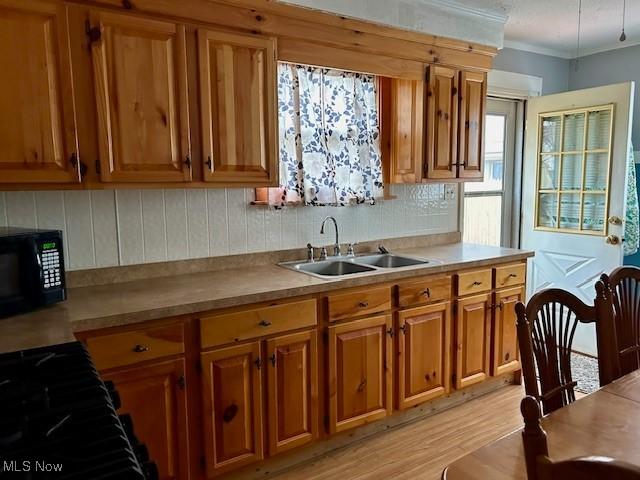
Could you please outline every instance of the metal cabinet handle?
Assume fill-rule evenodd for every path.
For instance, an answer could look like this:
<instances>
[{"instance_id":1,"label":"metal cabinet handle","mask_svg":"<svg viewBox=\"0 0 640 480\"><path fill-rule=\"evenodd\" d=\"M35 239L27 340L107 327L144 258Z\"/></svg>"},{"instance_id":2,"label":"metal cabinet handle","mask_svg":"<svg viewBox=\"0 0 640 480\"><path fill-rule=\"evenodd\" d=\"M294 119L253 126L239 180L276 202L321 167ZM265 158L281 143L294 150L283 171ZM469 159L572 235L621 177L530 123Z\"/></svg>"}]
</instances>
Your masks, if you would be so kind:
<instances>
[{"instance_id":1,"label":"metal cabinet handle","mask_svg":"<svg viewBox=\"0 0 640 480\"><path fill-rule=\"evenodd\" d=\"M362 380L358 386L357 389L358 392L362 392L364 389L367 383L366 377L365 379L362 379Z\"/></svg>"},{"instance_id":2,"label":"metal cabinet handle","mask_svg":"<svg viewBox=\"0 0 640 480\"><path fill-rule=\"evenodd\" d=\"M133 352L140 353L144 352L149 351L149 348L145 346L138 344L133 348Z\"/></svg>"},{"instance_id":3,"label":"metal cabinet handle","mask_svg":"<svg viewBox=\"0 0 640 480\"><path fill-rule=\"evenodd\" d=\"M273 324L270 321L266 320L262 320L259 322L259 326L263 327L267 327L271 325Z\"/></svg>"},{"instance_id":4,"label":"metal cabinet handle","mask_svg":"<svg viewBox=\"0 0 640 480\"><path fill-rule=\"evenodd\" d=\"M255 363L257 369L260 370L262 366L262 360L259 356L254 362L254 365Z\"/></svg>"},{"instance_id":5,"label":"metal cabinet handle","mask_svg":"<svg viewBox=\"0 0 640 480\"><path fill-rule=\"evenodd\" d=\"M365 308L369 306L369 302L367 301L363 301L359 303L359 305L361 308Z\"/></svg>"},{"instance_id":6,"label":"metal cabinet handle","mask_svg":"<svg viewBox=\"0 0 640 480\"><path fill-rule=\"evenodd\" d=\"M482 283L483 282L475 281L474 281L472 285L473 286L480 286Z\"/></svg>"},{"instance_id":7,"label":"metal cabinet handle","mask_svg":"<svg viewBox=\"0 0 640 480\"><path fill-rule=\"evenodd\" d=\"M430 294L430 290L431 289L427 288L421 292L421 295L428 297L430 297L431 293Z\"/></svg>"},{"instance_id":8,"label":"metal cabinet handle","mask_svg":"<svg viewBox=\"0 0 640 480\"><path fill-rule=\"evenodd\" d=\"M274 352L272 355L268 357L269 361L271 362L273 367L277 366L276 365L276 355Z\"/></svg>"},{"instance_id":9,"label":"metal cabinet handle","mask_svg":"<svg viewBox=\"0 0 640 480\"><path fill-rule=\"evenodd\" d=\"M389 328L387 331L387 333L392 339L394 335L394 331L393 328Z\"/></svg>"}]
</instances>

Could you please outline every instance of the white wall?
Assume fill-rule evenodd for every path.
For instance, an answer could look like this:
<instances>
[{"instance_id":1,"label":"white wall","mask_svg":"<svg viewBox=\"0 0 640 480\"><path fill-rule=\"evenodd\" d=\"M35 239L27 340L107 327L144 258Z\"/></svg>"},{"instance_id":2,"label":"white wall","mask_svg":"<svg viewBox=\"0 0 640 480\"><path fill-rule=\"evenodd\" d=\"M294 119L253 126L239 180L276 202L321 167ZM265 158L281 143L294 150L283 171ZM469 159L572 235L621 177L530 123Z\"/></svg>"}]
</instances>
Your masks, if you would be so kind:
<instances>
[{"instance_id":1,"label":"white wall","mask_svg":"<svg viewBox=\"0 0 640 480\"><path fill-rule=\"evenodd\" d=\"M392 192L399 197L373 206L363 205L348 207L301 207L278 210L249 206L254 194L252 189L207 189L127 190L0 192L0 225L61 229L64 233L66 265L71 270L205 257L303 247L310 241L316 245L333 244L333 229L323 239L319 234L321 220L327 215L336 216L340 228L341 242L361 241L403 236L457 231L457 186L433 185L392 186Z\"/></svg>"}]
</instances>

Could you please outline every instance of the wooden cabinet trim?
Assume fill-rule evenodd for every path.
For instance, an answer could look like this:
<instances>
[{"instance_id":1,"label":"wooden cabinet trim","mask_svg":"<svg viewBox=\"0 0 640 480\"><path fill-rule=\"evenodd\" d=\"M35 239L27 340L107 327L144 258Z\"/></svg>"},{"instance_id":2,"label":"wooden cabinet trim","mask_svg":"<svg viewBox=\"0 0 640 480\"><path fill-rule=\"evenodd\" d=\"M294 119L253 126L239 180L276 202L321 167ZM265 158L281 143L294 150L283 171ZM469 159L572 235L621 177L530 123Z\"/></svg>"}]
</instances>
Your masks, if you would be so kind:
<instances>
[{"instance_id":1,"label":"wooden cabinet trim","mask_svg":"<svg viewBox=\"0 0 640 480\"><path fill-rule=\"evenodd\" d=\"M328 349L328 362L329 432L333 434L371 422L391 414L393 398L392 391L392 352L393 344L391 335L387 332L392 331L392 315L380 315L328 327L329 344ZM340 335L347 334L356 335L361 332L366 332L373 329L379 329L380 341L380 348L384 351L378 352L381 372L379 372L380 377L376 380L381 382L379 396L377 400L380 404L378 408L348 418L340 419L338 414L339 406L339 390L338 339ZM368 381L365 376L358 386L357 391L361 393L368 390Z\"/></svg>"},{"instance_id":2,"label":"wooden cabinet trim","mask_svg":"<svg viewBox=\"0 0 640 480\"><path fill-rule=\"evenodd\" d=\"M318 396L318 363L317 334L316 329L304 332L280 336L266 341L267 394L268 414L267 422L268 426L269 451L270 455L278 454L308 443L318 438L319 433ZM284 372L280 378L278 350L282 348L284 354L289 354L288 347L304 345L302 364L299 369L294 369L294 375L300 376L301 396L296 398L297 402L286 402L280 399L286 395L281 391L283 387L293 388L290 382L295 382L295 378L288 382ZM296 413L286 410L297 406L301 409L301 416L297 431L285 438L280 438L279 433L280 428L286 428L287 416Z\"/></svg>"},{"instance_id":3,"label":"wooden cabinet trim","mask_svg":"<svg viewBox=\"0 0 640 480\"><path fill-rule=\"evenodd\" d=\"M144 328L139 328L118 333L112 333L94 336L86 336L84 340L90 353L94 363L99 370L104 370L131 365L175 355L180 355L185 352L184 335L184 326L181 322L166 325Z\"/></svg>"},{"instance_id":4,"label":"wooden cabinet trim","mask_svg":"<svg viewBox=\"0 0 640 480\"><path fill-rule=\"evenodd\" d=\"M388 311L392 308L391 295L391 285L386 286L351 290L344 293L335 293L327 295L327 300L328 318L330 322Z\"/></svg>"},{"instance_id":5,"label":"wooden cabinet trim","mask_svg":"<svg viewBox=\"0 0 640 480\"><path fill-rule=\"evenodd\" d=\"M187 182L191 180L189 116L188 112L186 42L184 25L129 15L98 11L90 11L92 25L100 29L100 38L91 43L92 59L94 72L100 163L100 177L103 182ZM140 125L130 125L128 129L116 124L121 120L115 117L127 110L118 102L123 101L116 85L116 59L112 41L107 38L111 28L122 28L129 32L143 33L152 39L170 41L167 47L166 67L167 97L163 99L167 104L167 110L156 104L154 115L159 115L159 119L155 119L156 124L164 126L167 144L159 149L168 157L154 164L133 164L126 168L120 164L125 150L135 150L122 144L121 132L131 129L126 135L132 135L139 130L140 136L138 140L148 145L152 131L147 132L147 124L152 124L151 119L145 117L141 110L146 107L137 100L133 106L139 118ZM135 76L135 71L127 74ZM156 76L159 82L162 76ZM153 88L149 84L144 88Z\"/></svg>"},{"instance_id":6,"label":"wooden cabinet trim","mask_svg":"<svg viewBox=\"0 0 640 480\"><path fill-rule=\"evenodd\" d=\"M483 72L472 72L463 70L460 75L460 124L458 128L459 132L459 160L458 177L469 180L473 179L481 181L484 177L484 139L487 87L487 75Z\"/></svg>"},{"instance_id":7,"label":"wooden cabinet trim","mask_svg":"<svg viewBox=\"0 0 640 480\"><path fill-rule=\"evenodd\" d=\"M491 302L492 298L491 292L479 295L457 299L455 325L455 349L456 353L455 386L459 389L483 381L489 376L490 370L491 331L492 315ZM480 323L482 332L474 338L468 338L467 328L470 327L465 323L470 319L466 319L467 307L472 307L473 311L468 312L482 315L483 317L472 319ZM479 371L465 372L465 366L467 362L471 340L475 343L473 353L480 355L476 359L480 364Z\"/></svg>"},{"instance_id":8,"label":"wooden cabinet trim","mask_svg":"<svg viewBox=\"0 0 640 480\"><path fill-rule=\"evenodd\" d=\"M451 299L452 295L452 277L448 275L436 277L428 277L423 279L404 282L398 284L398 306L402 308L443 301Z\"/></svg>"},{"instance_id":9,"label":"wooden cabinet trim","mask_svg":"<svg viewBox=\"0 0 640 480\"><path fill-rule=\"evenodd\" d=\"M276 51L276 38L227 33L199 28L197 32L199 65L202 154L204 165L204 181L252 186L264 186L277 183L279 162L276 129L278 115L276 99L277 80ZM246 78L238 78L237 48L253 49L250 57L251 69ZM216 61L212 65L210 48L211 44L217 46ZM239 85L250 87L249 98L242 92L235 91ZM247 161L261 160L259 164L252 164ZM244 134L249 138L240 138ZM239 122L240 116L245 121Z\"/></svg>"},{"instance_id":10,"label":"wooden cabinet trim","mask_svg":"<svg viewBox=\"0 0 640 480\"><path fill-rule=\"evenodd\" d=\"M5 102L17 102L15 106L4 111L8 116L0 119L13 129L5 133L11 136L16 143L23 142L19 152L8 142L2 148L0 164L0 183L11 184L35 183L41 188L47 183L71 184L80 182L80 170L81 162L77 138L75 97L72 75L70 53L70 39L65 5L38 1L25 2L4 0L0 4L7 34L13 29L17 37L14 43L3 46L9 50L2 54L4 61L10 55L16 61L2 66L13 71L13 76L4 78ZM16 71L38 73L38 77L23 79ZM15 45L30 49L23 57ZM34 32L36 19L39 23L38 32Z\"/></svg>"},{"instance_id":11,"label":"wooden cabinet trim","mask_svg":"<svg viewBox=\"0 0 640 480\"><path fill-rule=\"evenodd\" d=\"M317 325L317 306L315 298L305 300L281 303L255 308L244 308L234 312L202 317L200 323L201 347L208 348L229 344L313 326Z\"/></svg>"},{"instance_id":12,"label":"wooden cabinet trim","mask_svg":"<svg viewBox=\"0 0 640 480\"><path fill-rule=\"evenodd\" d=\"M518 285L524 285L526 281L526 263L522 262L522 263L502 265L494 267L494 281L493 286L497 289L506 288Z\"/></svg>"},{"instance_id":13,"label":"wooden cabinet trim","mask_svg":"<svg viewBox=\"0 0 640 480\"><path fill-rule=\"evenodd\" d=\"M223 348L201 354L202 385L205 449L205 459L208 479L220 474L263 459L263 438L262 377L261 373L264 360L261 355L260 341L247 344ZM213 368L216 362L229 361L243 357L239 368L244 368L243 377L233 376L233 381L242 382L237 387L244 397L235 398L233 403L228 405L221 411L217 411L216 400L218 394L215 385ZM223 424L230 425L234 420L243 422L239 429L227 434L241 436L236 442L245 444L244 451L228 458L219 458L218 448L222 448L220 435L225 435ZM243 367L242 362L247 362Z\"/></svg>"},{"instance_id":14,"label":"wooden cabinet trim","mask_svg":"<svg viewBox=\"0 0 640 480\"><path fill-rule=\"evenodd\" d=\"M457 294L459 297L487 292L492 289L492 268L487 268L485 269L481 269L463 272L456 274Z\"/></svg>"},{"instance_id":15,"label":"wooden cabinet trim","mask_svg":"<svg viewBox=\"0 0 640 480\"><path fill-rule=\"evenodd\" d=\"M520 370L519 349L517 337L515 307L516 303L525 301L525 289L523 285L518 287L499 290L494 293L494 309L492 333L492 375L495 376ZM515 353L513 355L508 352L505 354L503 350L504 344L508 344L508 349Z\"/></svg>"},{"instance_id":16,"label":"wooden cabinet trim","mask_svg":"<svg viewBox=\"0 0 640 480\"><path fill-rule=\"evenodd\" d=\"M451 303L447 301L426 306L398 311L397 346L398 370L397 383L397 408L403 410L446 394L450 392L451 368L451 352L452 326ZM413 326L411 319L418 317L430 316L426 321L431 322L436 321L440 322L441 338L438 346L434 345L421 345L419 351L413 351L410 344ZM431 350L438 352L440 366L439 371L426 372L427 381L431 381L434 375L440 378L439 385L412 394L406 377L415 375L412 369L418 369L428 366L415 363L421 360L425 361L424 356L431 354ZM411 356L422 354L423 358L415 359ZM438 314L442 315L440 319L436 318Z\"/></svg>"},{"instance_id":17,"label":"wooden cabinet trim","mask_svg":"<svg viewBox=\"0 0 640 480\"><path fill-rule=\"evenodd\" d=\"M426 168L425 177L429 179L452 179L457 177L458 132L459 82L458 70L438 65L429 65L427 72L428 83L427 92L427 107L426 122L427 126L426 153Z\"/></svg>"},{"instance_id":18,"label":"wooden cabinet trim","mask_svg":"<svg viewBox=\"0 0 640 480\"><path fill-rule=\"evenodd\" d=\"M150 451L150 455L158 467L161 478L179 480L187 477L189 469L188 461L189 455L187 424L187 391L184 384L185 368L184 358L142 366L113 370L102 375L106 381L113 381L123 403L119 413L132 413L135 434L142 443L146 444ZM130 411L128 403L128 392L124 384L133 384L134 388L140 388L149 383L156 379L161 379L166 393L157 399L145 397L140 402L140 411ZM166 433L166 438L140 430L150 424L154 425L164 419L166 423L166 427L162 433ZM166 402L167 411L164 416L154 410L160 401ZM166 455L162 455L157 451L160 447L158 443L166 439ZM140 414L148 416L143 424Z\"/></svg>"}]
</instances>

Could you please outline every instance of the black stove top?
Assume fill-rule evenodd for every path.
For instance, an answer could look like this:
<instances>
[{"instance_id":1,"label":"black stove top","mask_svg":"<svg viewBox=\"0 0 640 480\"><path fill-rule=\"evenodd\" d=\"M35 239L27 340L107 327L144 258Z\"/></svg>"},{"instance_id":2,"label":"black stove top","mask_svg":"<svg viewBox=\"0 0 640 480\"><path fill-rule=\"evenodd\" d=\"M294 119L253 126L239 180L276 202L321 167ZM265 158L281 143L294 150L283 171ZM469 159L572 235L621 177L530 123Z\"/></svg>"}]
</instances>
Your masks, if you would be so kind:
<instances>
[{"instance_id":1,"label":"black stove top","mask_svg":"<svg viewBox=\"0 0 640 480\"><path fill-rule=\"evenodd\" d=\"M155 465L149 461L146 447L136 439L130 417L116 415L120 399L112 384L101 380L87 352L79 341L56 346L0 355L0 479L93 479L150 480L158 477Z\"/></svg>"}]
</instances>

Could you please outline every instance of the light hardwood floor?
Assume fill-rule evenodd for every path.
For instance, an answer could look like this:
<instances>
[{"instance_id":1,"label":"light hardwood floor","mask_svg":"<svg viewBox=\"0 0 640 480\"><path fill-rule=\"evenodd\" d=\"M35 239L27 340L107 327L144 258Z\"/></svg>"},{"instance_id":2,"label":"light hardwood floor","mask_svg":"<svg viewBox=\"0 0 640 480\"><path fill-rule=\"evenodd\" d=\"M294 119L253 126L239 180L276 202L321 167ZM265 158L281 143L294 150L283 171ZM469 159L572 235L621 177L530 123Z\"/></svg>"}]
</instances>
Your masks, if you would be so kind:
<instances>
[{"instance_id":1,"label":"light hardwood floor","mask_svg":"<svg viewBox=\"0 0 640 480\"><path fill-rule=\"evenodd\" d=\"M402 426L364 440L348 447L333 452L313 462L294 468L272 478L278 480L380 480L384 479L403 480L415 479L432 480L440 479L444 468L458 458L520 427L522 423L519 406L524 394L523 387L514 385L505 387L484 396L412 424Z\"/></svg>"}]
</instances>

